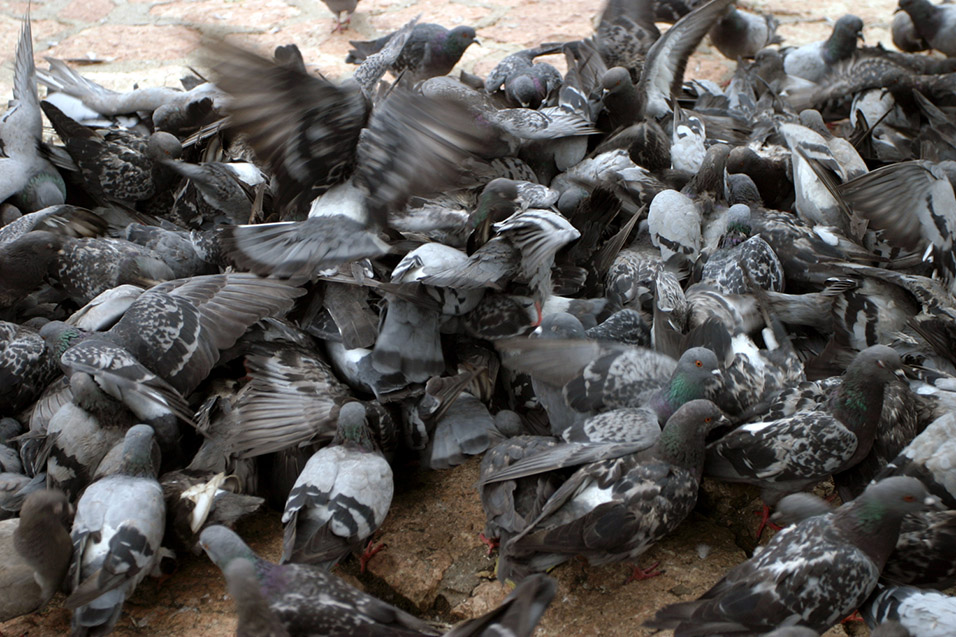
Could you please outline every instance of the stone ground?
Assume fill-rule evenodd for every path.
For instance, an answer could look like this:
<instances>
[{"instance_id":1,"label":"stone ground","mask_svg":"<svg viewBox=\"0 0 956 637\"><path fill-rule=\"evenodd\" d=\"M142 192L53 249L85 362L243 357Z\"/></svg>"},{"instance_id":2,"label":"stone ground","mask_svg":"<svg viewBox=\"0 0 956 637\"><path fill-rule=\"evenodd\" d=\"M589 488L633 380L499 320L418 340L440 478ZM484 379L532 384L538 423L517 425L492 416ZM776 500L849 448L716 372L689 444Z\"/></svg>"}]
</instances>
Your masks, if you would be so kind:
<instances>
[{"instance_id":1,"label":"stone ground","mask_svg":"<svg viewBox=\"0 0 956 637\"><path fill-rule=\"evenodd\" d=\"M268 53L278 44L297 42L311 68L334 78L350 72L343 62L351 39L371 39L398 27L416 15L449 26L466 23L476 26L481 45L469 48L460 65L463 69L484 74L505 54L546 41L559 41L587 36L601 7L601 0L454 0L447 2L362 0L346 34L331 34L332 14L315 0L204 0L130 1L116 4L110 0L49 0L31 4L37 61L47 55L68 60L94 81L116 90L155 85L175 86L190 66L202 71L200 51L204 34L220 35ZM484 519L475 489L479 465L475 459L449 472L400 476L395 503L378 537L388 546L369 563L369 572L361 575L351 560L337 570L350 581L426 617L449 621L477 615L496 605L508 591L493 579L494 562L478 539ZM590 569L576 560L553 571L559 583L558 594L541 624L538 635L643 635L640 623L666 603L697 597L753 548L755 523L749 515L757 506L756 492L707 484L698 509L677 532L641 557L644 567L660 559L663 576L624 586L629 570L624 564ZM184 556L175 575L163 581L148 579L128 602L114 635L137 635L216 637L232 634L236 626L220 573L205 557ZM851 10L865 20L867 44L890 43L888 28L895 4L894 0L867 0L857 3L810 0L801 3L758 0L748 6L776 14L785 43L798 44L825 38L834 19ZM26 2L0 0L0 95L11 95L12 59ZM45 611L0 625L0 636L67 634L69 615L57 598ZM262 556L276 560L281 552L281 527L277 513L257 516L238 530ZM734 67L705 42L689 63L686 77L728 78ZM827 636L845 635L844 627L829 630ZM866 634L855 625L853 634Z\"/></svg>"}]
</instances>

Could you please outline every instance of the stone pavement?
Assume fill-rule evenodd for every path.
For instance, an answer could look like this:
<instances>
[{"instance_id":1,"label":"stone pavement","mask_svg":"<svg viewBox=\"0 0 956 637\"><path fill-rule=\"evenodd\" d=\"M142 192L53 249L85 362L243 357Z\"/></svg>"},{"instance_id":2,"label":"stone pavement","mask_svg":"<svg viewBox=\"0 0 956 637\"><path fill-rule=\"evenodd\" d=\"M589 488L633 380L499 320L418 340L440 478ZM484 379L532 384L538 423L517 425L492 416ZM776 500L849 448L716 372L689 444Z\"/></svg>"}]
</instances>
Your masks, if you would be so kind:
<instances>
[{"instance_id":1,"label":"stone pavement","mask_svg":"<svg viewBox=\"0 0 956 637\"><path fill-rule=\"evenodd\" d=\"M311 68L334 78L351 71L344 61L350 39L371 39L394 30L421 12L423 20L450 26L467 23L476 27L481 45L468 48L460 67L484 74L507 53L548 41L561 41L589 36L603 2L599 0L464 0L414 2L410 0L360 0L349 31L332 35L333 16L319 0L123 0L42 0L31 4L35 53L40 65L45 55L65 59L81 67L81 72L106 87L120 90L153 85L176 86L190 64L202 71L200 52L204 34L217 34L268 53L277 45L296 42ZM797 3L784 0L755 0L746 6L772 11L781 22L780 32L788 43L802 43L824 38L832 20L852 10L866 22L867 43L890 42L887 28L895 5L895 0L863 0L857 3L813 0ZM12 61L21 20L29 3L17 0L0 0L0 95L8 96L12 82ZM705 43L689 64L686 77L727 78L734 66Z\"/></svg>"}]
</instances>

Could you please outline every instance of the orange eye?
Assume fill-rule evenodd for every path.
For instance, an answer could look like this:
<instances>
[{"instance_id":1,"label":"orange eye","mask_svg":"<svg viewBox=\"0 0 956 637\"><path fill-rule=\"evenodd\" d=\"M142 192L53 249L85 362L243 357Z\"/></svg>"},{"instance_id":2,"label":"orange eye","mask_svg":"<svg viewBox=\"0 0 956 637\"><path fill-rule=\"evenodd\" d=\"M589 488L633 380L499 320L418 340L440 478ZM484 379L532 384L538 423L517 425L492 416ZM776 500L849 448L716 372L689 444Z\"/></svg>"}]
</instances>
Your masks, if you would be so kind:
<instances>
[{"instance_id":1,"label":"orange eye","mask_svg":"<svg viewBox=\"0 0 956 637\"><path fill-rule=\"evenodd\" d=\"M705 417L704 422L708 423L711 422L712 418L710 417Z\"/></svg>"},{"instance_id":2,"label":"orange eye","mask_svg":"<svg viewBox=\"0 0 956 637\"><path fill-rule=\"evenodd\" d=\"M917 499L913 496L911 495L908 495L904 496L903 500L907 502L913 502Z\"/></svg>"},{"instance_id":3,"label":"orange eye","mask_svg":"<svg viewBox=\"0 0 956 637\"><path fill-rule=\"evenodd\" d=\"M701 360L697 360L696 359L695 364L697 367L702 367L703 364Z\"/></svg>"}]
</instances>

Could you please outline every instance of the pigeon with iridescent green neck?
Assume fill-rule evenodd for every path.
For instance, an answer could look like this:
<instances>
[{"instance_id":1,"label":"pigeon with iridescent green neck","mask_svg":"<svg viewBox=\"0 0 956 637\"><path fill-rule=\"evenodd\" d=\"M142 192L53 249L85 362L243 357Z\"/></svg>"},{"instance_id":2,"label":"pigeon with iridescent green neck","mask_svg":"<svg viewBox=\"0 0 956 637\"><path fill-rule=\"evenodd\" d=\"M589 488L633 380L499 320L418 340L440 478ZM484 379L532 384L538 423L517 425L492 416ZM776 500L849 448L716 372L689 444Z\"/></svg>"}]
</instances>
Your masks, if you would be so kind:
<instances>
[{"instance_id":1,"label":"pigeon with iridescent green neck","mask_svg":"<svg viewBox=\"0 0 956 637\"><path fill-rule=\"evenodd\" d=\"M884 388L902 372L900 357L892 348L878 344L858 354L847 369L839 385L828 398L825 409L807 410L773 421L751 423L742 426L709 445L705 475L732 482L743 482L760 486L765 503L772 504L785 494L801 490L860 462L872 447L883 406Z\"/></svg>"},{"instance_id":2,"label":"pigeon with iridescent green neck","mask_svg":"<svg viewBox=\"0 0 956 637\"><path fill-rule=\"evenodd\" d=\"M938 503L917 480L910 478L891 478L872 485L858 498L825 515L814 516L775 535L767 546L749 560L733 568L716 584L698 599L669 605L644 625L659 629L674 629L675 636L714 634L763 634L783 624L807 626L821 633L838 622L863 603L876 586L881 571L896 542L903 516L925 509Z\"/></svg>"}]
</instances>

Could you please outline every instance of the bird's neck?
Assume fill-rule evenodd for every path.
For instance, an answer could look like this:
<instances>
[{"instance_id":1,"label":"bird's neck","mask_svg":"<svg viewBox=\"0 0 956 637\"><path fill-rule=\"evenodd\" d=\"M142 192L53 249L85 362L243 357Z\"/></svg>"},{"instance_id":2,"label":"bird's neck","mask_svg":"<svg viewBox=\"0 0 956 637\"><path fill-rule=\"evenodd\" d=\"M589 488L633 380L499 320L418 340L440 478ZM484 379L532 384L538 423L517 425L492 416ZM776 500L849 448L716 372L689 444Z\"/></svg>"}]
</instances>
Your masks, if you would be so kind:
<instances>
[{"instance_id":1,"label":"bird's neck","mask_svg":"<svg viewBox=\"0 0 956 637\"><path fill-rule=\"evenodd\" d=\"M859 500L835 515L834 525L852 537L861 539L856 544L876 565L878 569L882 569L897 543L903 515L889 510L879 501Z\"/></svg>"},{"instance_id":2,"label":"bird's neck","mask_svg":"<svg viewBox=\"0 0 956 637\"><path fill-rule=\"evenodd\" d=\"M831 411L845 426L855 433L876 424L882 411L884 388L882 384L874 383L867 385L854 379L845 379L831 399Z\"/></svg>"}]
</instances>

